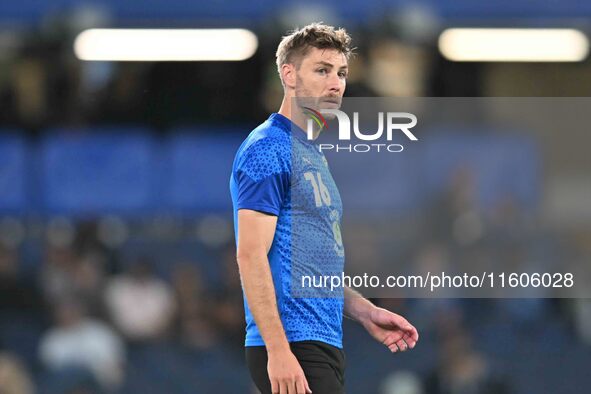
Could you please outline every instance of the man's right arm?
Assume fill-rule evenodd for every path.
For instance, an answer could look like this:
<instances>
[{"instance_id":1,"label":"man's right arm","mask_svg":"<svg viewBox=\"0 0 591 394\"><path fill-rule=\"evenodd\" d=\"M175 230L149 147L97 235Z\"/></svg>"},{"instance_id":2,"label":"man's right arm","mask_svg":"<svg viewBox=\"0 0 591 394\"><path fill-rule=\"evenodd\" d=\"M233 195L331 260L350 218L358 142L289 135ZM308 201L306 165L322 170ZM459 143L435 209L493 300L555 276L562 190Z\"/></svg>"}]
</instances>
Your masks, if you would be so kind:
<instances>
[{"instance_id":1,"label":"man's right arm","mask_svg":"<svg viewBox=\"0 0 591 394\"><path fill-rule=\"evenodd\" d=\"M273 239L277 220L277 216L267 214L252 210L242 209L238 211L238 246L237 257L242 283L247 301L258 328L263 338L268 351L278 351L290 348L279 316L274 286L267 255L270 249Z\"/></svg>"},{"instance_id":2,"label":"man's right arm","mask_svg":"<svg viewBox=\"0 0 591 394\"><path fill-rule=\"evenodd\" d=\"M291 351L279 314L277 305L274 285L269 262L267 257L273 241L278 216L271 215L248 209L239 209L238 214L238 243L237 258L242 284L247 302L256 324L264 340L268 355L268 370L273 393L290 394L294 393L301 394L311 393L302 369L297 360Z\"/></svg>"}]
</instances>

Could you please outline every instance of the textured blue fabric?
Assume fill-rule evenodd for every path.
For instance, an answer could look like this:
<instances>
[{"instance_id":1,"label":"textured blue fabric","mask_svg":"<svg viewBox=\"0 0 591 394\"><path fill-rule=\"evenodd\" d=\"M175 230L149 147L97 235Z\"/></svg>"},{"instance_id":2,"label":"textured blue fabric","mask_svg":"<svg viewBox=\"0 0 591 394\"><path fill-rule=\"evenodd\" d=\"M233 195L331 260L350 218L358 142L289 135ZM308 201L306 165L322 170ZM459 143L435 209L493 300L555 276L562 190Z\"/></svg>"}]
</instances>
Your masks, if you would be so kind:
<instances>
[{"instance_id":1,"label":"textured blue fabric","mask_svg":"<svg viewBox=\"0 0 591 394\"><path fill-rule=\"evenodd\" d=\"M342 204L338 190L330 173L327 161L315 143L307 140L304 132L281 114L272 114L268 120L252 131L239 148L234 161L230 182L230 188L234 209L234 229L237 237L238 232L237 213L239 209L253 209L278 216L275 236L268 256L276 293L279 312L289 342L308 340L317 340L342 348L343 288L334 290L302 288L301 275L339 275L343 272L344 254L340 231ZM245 346L260 346L264 343L245 298L246 332Z\"/></svg>"}]
</instances>

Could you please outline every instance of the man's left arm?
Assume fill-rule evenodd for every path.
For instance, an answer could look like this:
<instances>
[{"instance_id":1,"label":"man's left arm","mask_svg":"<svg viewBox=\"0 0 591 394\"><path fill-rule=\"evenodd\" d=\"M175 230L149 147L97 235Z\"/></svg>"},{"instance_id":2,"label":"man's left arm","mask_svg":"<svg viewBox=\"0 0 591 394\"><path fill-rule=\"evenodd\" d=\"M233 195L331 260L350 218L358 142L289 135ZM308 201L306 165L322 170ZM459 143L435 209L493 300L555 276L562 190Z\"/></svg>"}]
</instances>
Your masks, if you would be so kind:
<instances>
[{"instance_id":1,"label":"man's left arm","mask_svg":"<svg viewBox=\"0 0 591 394\"><path fill-rule=\"evenodd\" d=\"M345 316L358 322L367 330L372 337L389 348L391 352L403 351L414 348L418 340L419 336L416 328L409 323L405 318L397 314L376 306L356 291L348 287L344 287L344 314Z\"/></svg>"}]
</instances>

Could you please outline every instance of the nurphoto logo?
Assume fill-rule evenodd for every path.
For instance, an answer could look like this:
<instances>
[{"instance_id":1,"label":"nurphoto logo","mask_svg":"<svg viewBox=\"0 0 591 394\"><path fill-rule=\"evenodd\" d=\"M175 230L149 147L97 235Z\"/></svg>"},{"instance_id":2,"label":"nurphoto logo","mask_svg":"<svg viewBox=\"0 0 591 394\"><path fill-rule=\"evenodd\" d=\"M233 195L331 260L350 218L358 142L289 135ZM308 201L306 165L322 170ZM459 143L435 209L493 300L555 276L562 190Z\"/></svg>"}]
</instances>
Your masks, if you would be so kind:
<instances>
[{"instance_id":1,"label":"nurphoto logo","mask_svg":"<svg viewBox=\"0 0 591 394\"><path fill-rule=\"evenodd\" d=\"M396 143L392 143L395 133L401 132L411 141L418 141L418 138L409 130L417 125L417 118L414 114L405 112L378 112L378 125L377 130L370 133L360 131L359 122L359 112L353 112L353 128L351 128L351 122L349 116L343 111L336 109L321 109L318 111L305 107L306 113L309 117L307 124L307 139L314 140L316 135L323 129L327 127L327 123L323 115L331 115L331 117L336 117L339 125L338 132L338 137L339 141L352 141L352 129L355 138L362 141L377 141L370 143L352 143L322 144L318 146L320 151L328 150L332 150L336 152L353 152L364 153L374 151L378 152L385 151L393 153L402 152L404 148L403 144ZM384 134L387 143L379 143L378 140L383 139ZM405 122L399 123L402 118Z\"/></svg>"}]
</instances>

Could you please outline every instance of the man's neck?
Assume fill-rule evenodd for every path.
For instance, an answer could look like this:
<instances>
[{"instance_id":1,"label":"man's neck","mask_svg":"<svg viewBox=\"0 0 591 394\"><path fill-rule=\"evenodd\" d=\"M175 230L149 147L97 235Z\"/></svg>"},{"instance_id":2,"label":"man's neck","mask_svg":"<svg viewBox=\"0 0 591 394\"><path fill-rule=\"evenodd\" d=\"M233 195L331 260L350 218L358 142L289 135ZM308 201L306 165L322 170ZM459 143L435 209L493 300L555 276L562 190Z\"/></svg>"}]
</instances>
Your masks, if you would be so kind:
<instances>
[{"instance_id":1,"label":"man's neck","mask_svg":"<svg viewBox=\"0 0 591 394\"><path fill-rule=\"evenodd\" d=\"M306 116L297 109L299 108L293 108L292 104L293 100L293 97L285 95L278 113L284 116L289 119L293 123L297 125L301 130L301 132L307 133L307 122L308 120ZM318 136L317 132L314 133L314 139Z\"/></svg>"}]
</instances>

